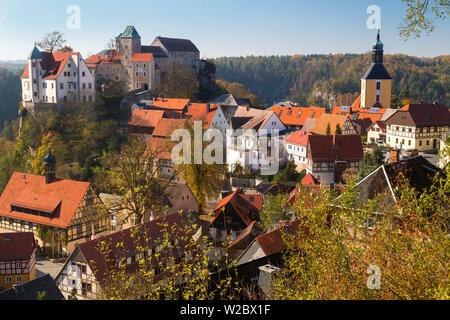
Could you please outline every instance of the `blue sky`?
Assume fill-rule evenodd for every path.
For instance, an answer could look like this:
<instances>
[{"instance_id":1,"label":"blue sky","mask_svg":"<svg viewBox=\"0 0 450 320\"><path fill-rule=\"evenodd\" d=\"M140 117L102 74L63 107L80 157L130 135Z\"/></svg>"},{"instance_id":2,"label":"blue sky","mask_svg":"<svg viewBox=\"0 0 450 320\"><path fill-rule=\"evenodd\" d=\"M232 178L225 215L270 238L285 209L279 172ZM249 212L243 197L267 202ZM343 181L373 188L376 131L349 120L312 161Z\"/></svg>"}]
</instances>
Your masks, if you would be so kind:
<instances>
[{"instance_id":1,"label":"blue sky","mask_svg":"<svg viewBox=\"0 0 450 320\"><path fill-rule=\"evenodd\" d=\"M376 36L376 31L367 29L366 22L369 16L366 12L369 5L378 5L381 9L382 39L387 53L401 53L418 56L431 57L450 53L450 19L438 22L437 30L429 36L425 34L418 40L403 41L397 34L405 12L405 6L401 0L216 0L137 0L130 1L100 0L0 0L0 59L25 59L32 48L34 41L39 40L48 32L57 30L65 34L69 45L85 56L96 53L104 48L108 40L118 35L128 25L134 25L142 37L143 44L150 44L157 35L191 39L198 47L203 57L213 58L223 56L272 55L347 53L361 53L369 51ZM68 30L66 23L70 15L65 12L70 5L77 5L81 11L81 29Z\"/></svg>"}]
</instances>

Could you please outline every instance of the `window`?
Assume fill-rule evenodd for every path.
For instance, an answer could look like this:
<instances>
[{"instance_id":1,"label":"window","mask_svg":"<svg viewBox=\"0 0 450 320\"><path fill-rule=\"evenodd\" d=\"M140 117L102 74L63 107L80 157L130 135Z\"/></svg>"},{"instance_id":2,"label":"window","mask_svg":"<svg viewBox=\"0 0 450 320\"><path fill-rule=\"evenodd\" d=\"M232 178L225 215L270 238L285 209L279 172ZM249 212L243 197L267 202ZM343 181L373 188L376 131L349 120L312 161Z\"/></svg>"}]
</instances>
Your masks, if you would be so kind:
<instances>
[{"instance_id":1,"label":"window","mask_svg":"<svg viewBox=\"0 0 450 320\"><path fill-rule=\"evenodd\" d=\"M84 82L82 85L82 89L86 89L86 84Z\"/></svg>"},{"instance_id":2,"label":"window","mask_svg":"<svg viewBox=\"0 0 450 320\"><path fill-rule=\"evenodd\" d=\"M419 146L422 146L422 140L419 140Z\"/></svg>"},{"instance_id":3,"label":"window","mask_svg":"<svg viewBox=\"0 0 450 320\"><path fill-rule=\"evenodd\" d=\"M139 73L140 72L136 72L136 77L138 77Z\"/></svg>"},{"instance_id":4,"label":"window","mask_svg":"<svg viewBox=\"0 0 450 320\"><path fill-rule=\"evenodd\" d=\"M61 83L60 85L60 89L64 89L64 83Z\"/></svg>"},{"instance_id":5,"label":"window","mask_svg":"<svg viewBox=\"0 0 450 320\"><path fill-rule=\"evenodd\" d=\"M92 89L92 83L89 83L88 85L88 89Z\"/></svg>"},{"instance_id":6,"label":"window","mask_svg":"<svg viewBox=\"0 0 450 320\"><path fill-rule=\"evenodd\" d=\"M8 284L12 284L12 277L6 277L5 282Z\"/></svg>"},{"instance_id":7,"label":"window","mask_svg":"<svg viewBox=\"0 0 450 320\"><path fill-rule=\"evenodd\" d=\"M82 72L82 77L85 77L85 72Z\"/></svg>"},{"instance_id":8,"label":"window","mask_svg":"<svg viewBox=\"0 0 450 320\"><path fill-rule=\"evenodd\" d=\"M21 283L22 281L22 277L21 276L17 276L16 279L16 283Z\"/></svg>"},{"instance_id":9,"label":"window","mask_svg":"<svg viewBox=\"0 0 450 320\"><path fill-rule=\"evenodd\" d=\"M43 86L44 89L47 88L47 85L44 81Z\"/></svg>"},{"instance_id":10,"label":"window","mask_svg":"<svg viewBox=\"0 0 450 320\"><path fill-rule=\"evenodd\" d=\"M377 90L381 90L381 83L379 80L376 84L376 88Z\"/></svg>"},{"instance_id":11,"label":"window","mask_svg":"<svg viewBox=\"0 0 450 320\"><path fill-rule=\"evenodd\" d=\"M376 98L376 102L379 103L380 101L380 95L377 95Z\"/></svg>"}]
</instances>

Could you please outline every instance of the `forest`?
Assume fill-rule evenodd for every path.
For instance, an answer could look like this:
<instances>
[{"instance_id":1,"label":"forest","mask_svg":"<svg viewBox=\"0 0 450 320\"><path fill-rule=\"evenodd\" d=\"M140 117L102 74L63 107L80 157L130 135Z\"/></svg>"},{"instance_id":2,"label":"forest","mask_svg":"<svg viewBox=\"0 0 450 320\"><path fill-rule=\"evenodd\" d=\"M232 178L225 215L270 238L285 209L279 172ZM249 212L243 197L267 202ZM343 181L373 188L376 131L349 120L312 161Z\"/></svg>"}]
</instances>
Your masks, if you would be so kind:
<instances>
[{"instance_id":1,"label":"forest","mask_svg":"<svg viewBox=\"0 0 450 320\"><path fill-rule=\"evenodd\" d=\"M303 106L314 105L329 107L332 102L330 98L350 93L354 94L360 92L360 79L371 64L371 53L365 54L308 55L277 56L220 57L215 60L217 68L217 78L231 82L238 82L242 84L260 99L261 103L269 106L280 100L288 99ZM450 66L450 56L441 56L433 58L421 58L401 54L396 55L385 55L385 66L393 78L393 94L399 96L402 92L409 92L411 100L427 102L438 101L446 105L450 104L449 84Z\"/></svg>"}]
</instances>

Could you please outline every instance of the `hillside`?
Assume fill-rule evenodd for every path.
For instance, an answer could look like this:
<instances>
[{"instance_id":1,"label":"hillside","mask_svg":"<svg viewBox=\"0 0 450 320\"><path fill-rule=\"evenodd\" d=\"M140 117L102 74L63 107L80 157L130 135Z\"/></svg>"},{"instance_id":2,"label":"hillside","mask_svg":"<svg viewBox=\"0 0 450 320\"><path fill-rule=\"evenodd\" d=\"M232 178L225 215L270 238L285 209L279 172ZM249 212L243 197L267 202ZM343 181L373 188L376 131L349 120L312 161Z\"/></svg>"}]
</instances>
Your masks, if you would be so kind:
<instances>
[{"instance_id":1,"label":"hillside","mask_svg":"<svg viewBox=\"0 0 450 320\"><path fill-rule=\"evenodd\" d=\"M329 106L329 97L350 93L360 92L360 79L367 69L371 61L371 54L355 54L291 56L272 56L224 57L216 59L217 73L217 78L232 82L239 82L246 86L250 91L258 96L263 104L270 105L281 99L290 99L303 105L314 104ZM393 94L398 95L406 88L410 93L410 98L420 101L439 101L450 106L450 78L450 56L441 56L434 58L420 58L404 55L385 55L385 64L393 79Z\"/></svg>"},{"instance_id":2,"label":"hillside","mask_svg":"<svg viewBox=\"0 0 450 320\"><path fill-rule=\"evenodd\" d=\"M20 76L23 71L23 67L20 72L16 70L10 64L8 69L4 67L0 66L0 129L2 128L5 120L10 121L16 119L19 107L19 102L21 98L21 89ZM10 71L9 68L16 71Z\"/></svg>"}]
</instances>

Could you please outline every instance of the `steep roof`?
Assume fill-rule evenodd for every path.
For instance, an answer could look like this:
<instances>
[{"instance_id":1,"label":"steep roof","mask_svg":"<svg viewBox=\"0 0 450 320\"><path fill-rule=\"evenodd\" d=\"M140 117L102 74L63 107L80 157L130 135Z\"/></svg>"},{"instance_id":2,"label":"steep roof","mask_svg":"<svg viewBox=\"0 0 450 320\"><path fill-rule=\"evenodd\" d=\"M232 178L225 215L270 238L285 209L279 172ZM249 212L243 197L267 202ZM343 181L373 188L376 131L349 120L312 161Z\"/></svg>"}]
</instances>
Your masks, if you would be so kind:
<instances>
[{"instance_id":1,"label":"steep roof","mask_svg":"<svg viewBox=\"0 0 450 320\"><path fill-rule=\"evenodd\" d=\"M216 215L215 216L210 225L212 225L221 214L223 209L226 205L230 204L235 211L246 225L249 226L252 221L249 217L248 214L253 211L258 211L262 209L263 195L245 195L239 187L232 194L221 200L214 211ZM250 198L253 198L253 202L250 201Z\"/></svg>"},{"instance_id":2,"label":"steep roof","mask_svg":"<svg viewBox=\"0 0 450 320\"><path fill-rule=\"evenodd\" d=\"M273 111L265 110L258 109L240 106L237 109L235 114L233 118L236 118L242 120L241 129L253 129L257 132L264 127L268 120L269 121L272 116L277 115ZM246 118L248 120L245 122Z\"/></svg>"},{"instance_id":3,"label":"steep roof","mask_svg":"<svg viewBox=\"0 0 450 320\"><path fill-rule=\"evenodd\" d=\"M144 53L152 53L154 57L158 57L156 58L163 57L167 57L167 55L161 47L157 46L141 46L141 52Z\"/></svg>"},{"instance_id":4,"label":"steep roof","mask_svg":"<svg viewBox=\"0 0 450 320\"><path fill-rule=\"evenodd\" d=\"M119 36L119 38L141 38L139 34L135 28L134 26L127 26L123 33L122 32Z\"/></svg>"},{"instance_id":5,"label":"steep roof","mask_svg":"<svg viewBox=\"0 0 450 320\"><path fill-rule=\"evenodd\" d=\"M363 147L361 137L360 135L351 135L317 136L313 135L309 137L309 142L308 146L309 154L313 160L318 161L351 160L361 160L363 157Z\"/></svg>"},{"instance_id":6,"label":"steep roof","mask_svg":"<svg viewBox=\"0 0 450 320\"><path fill-rule=\"evenodd\" d=\"M293 132L286 140L286 143L289 143L302 146L307 146L308 142L308 138L311 134L304 131L295 131L297 132Z\"/></svg>"},{"instance_id":7,"label":"steep roof","mask_svg":"<svg viewBox=\"0 0 450 320\"><path fill-rule=\"evenodd\" d=\"M185 52L193 52L200 53L200 52L197 48L192 42L191 40L183 39L172 38L160 37L160 36L155 39L158 39L165 48L170 52L180 52L178 51Z\"/></svg>"},{"instance_id":8,"label":"steep roof","mask_svg":"<svg viewBox=\"0 0 450 320\"><path fill-rule=\"evenodd\" d=\"M316 122L314 126L310 131L312 133L322 135L326 135L327 131L328 124L330 124L330 128L331 134L335 134L337 124L339 124L342 130L343 126L344 125L348 118L348 117L344 115L328 114L323 113L319 117Z\"/></svg>"},{"instance_id":9,"label":"steep roof","mask_svg":"<svg viewBox=\"0 0 450 320\"><path fill-rule=\"evenodd\" d=\"M178 213L174 213L143 224L139 226L128 229L106 236L76 245L91 268L97 281L101 284L107 280L105 274L110 267L114 267L107 261L117 261L118 258L122 258L130 254L136 253L136 247L139 245L146 248L151 248L161 244L157 241L162 241L164 236L165 232L169 232L171 240L177 236L184 229L182 217ZM131 274L138 270L138 263L126 266L126 273ZM105 253L99 250L101 242L104 242L108 248L108 257L104 257ZM183 238L179 238L181 247L187 244ZM122 243L120 247L117 246L118 243Z\"/></svg>"},{"instance_id":10,"label":"steep roof","mask_svg":"<svg viewBox=\"0 0 450 320\"><path fill-rule=\"evenodd\" d=\"M303 126L306 120L310 118L317 119L322 113L326 113L326 108L314 107L314 106L306 108L300 107L293 107L273 106L272 109L277 115L284 124L288 126Z\"/></svg>"},{"instance_id":11,"label":"steep roof","mask_svg":"<svg viewBox=\"0 0 450 320\"><path fill-rule=\"evenodd\" d=\"M153 132L153 136L156 137L164 137L168 138L172 136L173 131L184 128L186 121L185 119L177 119L163 118L158 121L158 122Z\"/></svg>"},{"instance_id":12,"label":"steep roof","mask_svg":"<svg viewBox=\"0 0 450 320\"><path fill-rule=\"evenodd\" d=\"M77 52L52 52L54 53L46 52L42 52L43 57L40 63L42 69L46 71L41 78L46 79L57 79L60 75L65 66L72 56L80 54ZM29 77L29 62L21 77L25 79Z\"/></svg>"},{"instance_id":13,"label":"steep roof","mask_svg":"<svg viewBox=\"0 0 450 320\"><path fill-rule=\"evenodd\" d=\"M362 79L365 80L392 80L392 78L386 69L383 63L372 63L366 73L363 75Z\"/></svg>"},{"instance_id":14,"label":"steep roof","mask_svg":"<svg viewBox=\"0 0 450 320\"><path fill-rule=\"evenodd\" d=\"M320 182L310 173L308 173L302 180L302 185L320 185Z\"/></svg>"},{"instance_id":15,"label":"steep roof","mask_svg":"<svg viewBox=\"0 0 450 320\"><path fill-rule=\"evenodd\" d=\"M19 285L13 288L0 292L0 300L7 300L11 301L15 300L26 301L31 301L38 300L38 295L45 291L45 300L51 301L55 301L64 300L64 297L55 282L49 274L47 274L40 277Z\"/></svg>"},{"instance_id":16,"label":"steep roof","mask_svg":"<svg viewBox=\"0 0 450 320\"><path fill-rule=\"evenodd\" d=\"M160 119L161 119L165 116L165 112L163 111L157 110L153 110L135 109L133 113L130 122L127 124L130 126L144 127L155 128L157 125Z\"/></svg>"},{"instance_id":17,"label":"steep roof","mask_svg":"<svg viewBox=\"0 0 450 320\"><path fill-rule=\"evenodd\" d=\"M8 261L25 260L29 260L36 248L36 245L34 235L32 232L23 232L19 233L0 233L0 261Z\"/></svg>"},{"instance_id":18,"label":"steep roof","mask_svg":"<svg viewBox=\"0 0 450 320\"><path fill-rule=\"evenodd\" d=\"M450 113L448 107L441 104L410 104L398 110L398 115L401 115L403 113L409 113L412 120L416 126L422 126L445 125L450 125ZM386 123L393 123L397 117L394 114Z\"/></svg>"},{"instance_id":19,"label":"steep roof","mask_svg":"<svg viewBox=\"0 0 450 320\"><path fill-rule=\"evenodd\" d=\"M48 184L45 183L45 177L14 172L0 197L0 216L61 228L67 228L69 225L81 202L90 187L90 183L67 180L58 180ZM11 211L11 206L19 207L47 212L51 214L52 218L19 212Z\"/></svg>"}]
</instances>

